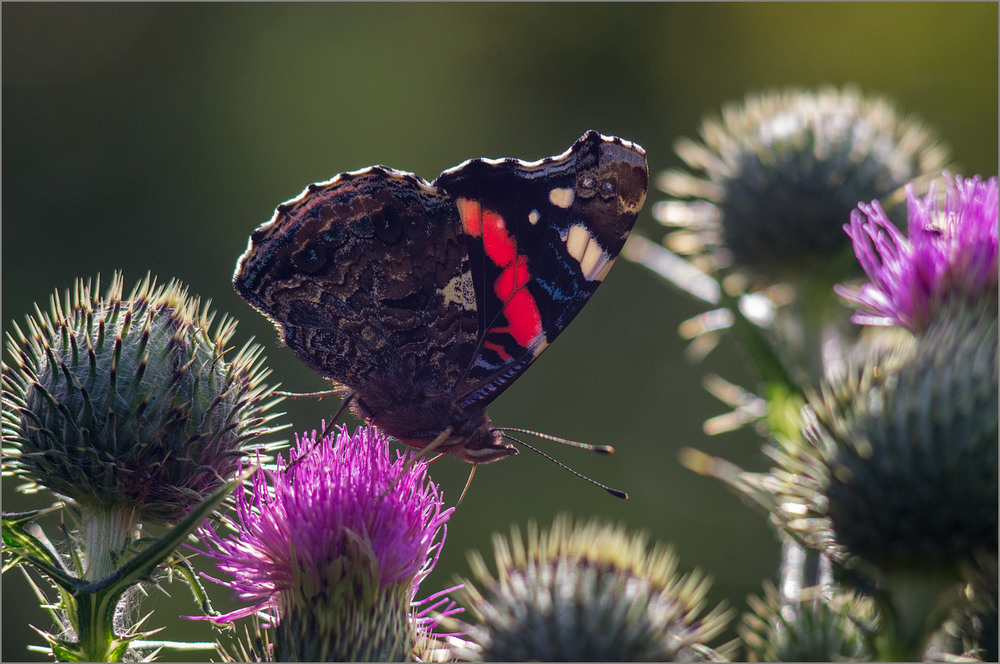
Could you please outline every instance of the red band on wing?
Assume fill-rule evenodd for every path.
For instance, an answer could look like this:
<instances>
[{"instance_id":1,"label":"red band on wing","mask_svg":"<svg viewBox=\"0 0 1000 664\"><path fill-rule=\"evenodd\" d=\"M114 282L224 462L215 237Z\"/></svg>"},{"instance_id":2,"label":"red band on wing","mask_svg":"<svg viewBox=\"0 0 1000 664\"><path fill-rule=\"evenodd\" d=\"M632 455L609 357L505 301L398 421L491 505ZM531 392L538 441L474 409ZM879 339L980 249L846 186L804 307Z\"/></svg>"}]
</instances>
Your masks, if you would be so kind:
<instances>
[{"instance_id":1,"label":"red band on wing","mask_svg":"<svg viewBox=\"0 0 1000 664\"><path fill-rule=\"evenodd\" d=\"M506 267L512 264L517 256L517 250L516 243L507 230L503 217L496 213L489 210L482 210L482 224L484 248L487 254L494 263L502 267Z\"/></svg>"},{"instance_id":2,"label":"red band on wing","mask_svg":"<svg viewBox=\"0 0 1000 664\"><path fill-rule=\"evenodd\" d=\"M483 346L488 349L492 350L497 353L501 361L505 363L511 361L513 358L502 345L488 340L483 342Z\"/></svg>"},{"instance_id":3,"label":"red band on wing","mask_svg":"<svg viewBox=\"0 0 1000 664\"><path fill-rule=\"evenodd\" d=\"M504 312L509 324L506 328L494 328L498 331L506 331L523 347L528 347L542 332L542 326L540 313L534 299L527 291L522 289L517 291L512 294L504 308Z\"/></svg>"},{"instance_id":4,"label":"red band on wing","mask_svg":"<svg viewBox=\"0 0 1000 664\"><path fill-rule=\"evenodd\" d=\"M490 210L484 210L479 202L470 199L458 198L457 205L460 217L465 232L470 236L483 239L484 249L490 260L500 267L507 267L512 263L517 255L516 242L507 230L503 217L497 213Z\"/></svg>"},{"instance_id":5,"label":"red band on wing","mask_svg":"<svg viewBox=\"0 0 1000 664\"><path fill-rule=\"evenodd\" d=\"M518 254L515 240L508 231L503 216L490 210L484 210L478 202L470 199L458 198L457 205L461 221L467 234L482 239L485 253L494 264L502 268L502 273L493 284L494 291L503 304L502 311L508 322L508 326L491 328L486 334L507 333L521 346L526 348L543 334L541 316L535 300L525 288L530 279L526 256ZM484 341L484 346L497 352L503 361L509 361L512 357L501 345L491 341Z\"/></svg>"},{"instance_id":6,"label":"red band on wing","mask_svg":"<svg viewBox=\"0 0 1000 664\"><path fill-rule=\"evenodd\" d=\"M482 234L482 210L480 204L474 200L459 198L457 203L460 219L467 234L474 237L480 237Z\"/></svg>"},{"instance_id":7,"label":"red band on wing","mask_svg":"<svg viewBox=\"0 0 1000 664\"><path fill-rule=\"evenodd\" d=\"M506 303L503 310L509 325L501 331L509 332L520 345L527 346L542 333L541 316L534 299L524 288L530 279L526 260L524 256L517 256L517 260L505 268L494 284L494 291L501 300Z\"/></svg>"},{"instance_id":8,"label":"red band on wing","mask_svg":"<svg viewBox=\"0 0 1000 664\"><path fill-rule=\"evenodd\" d=\"M494 283L494 289L496 294L503 301L507 301L514 292L524 287L529 282L529 273L526 258L523 256L517 256L517 260L505 266L504 270Z\"/></svg>"}]
</instances>

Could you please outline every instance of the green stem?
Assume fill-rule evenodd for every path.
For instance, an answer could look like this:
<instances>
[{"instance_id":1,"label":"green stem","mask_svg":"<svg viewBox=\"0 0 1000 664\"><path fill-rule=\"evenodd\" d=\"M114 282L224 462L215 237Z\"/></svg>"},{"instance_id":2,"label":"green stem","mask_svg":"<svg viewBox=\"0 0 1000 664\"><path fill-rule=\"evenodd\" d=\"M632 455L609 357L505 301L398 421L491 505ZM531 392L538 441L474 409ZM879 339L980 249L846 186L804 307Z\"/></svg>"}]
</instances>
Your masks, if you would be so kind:
<instances>
[{"instance_id":1,"label":"green stem","mask_svg":"<svg viewBox=\"0 0 1000 664\"><path fill-rule=\"evenodd\" d=\"M64 571L58 559L52 559L41 541L30 534L24 524L14 519L4 518L3 540L11 555L16 556L18 564L29 564L42 572L58 585L64 600L59 609L67 613L76 637L64 638L42 632L51 647L53 657L59 661L91 661L104 662L121 661L131 643L153 632L139 632L136 624L117 635L114 628L115 611L121 598L140 582L150 581L158 568L167 562L188 535L195 530L210 513L217 508L231 491L249 476L250 470L244 475L228 482L200 504L162 537L126 560L119 554L127 549L119 544L129 543L136 524L130 520L128 509L102 515L88 514L87 508L80 508L86 525L95 526L109 541L95 543L94 534L85 534L87 578L76 578ZM110 563L113 567L110 573L97 579L93 576Z\"/></svg>"},{"instance_id":2,"label":"green stem","mask_svg":"<svg viewBox=\"0 0 1000 664\"><path fill-rule=\"evenodd\" d=\"M959 600L962 584L952 576L931 573L915 574L911 572L895 572L886 575L886 590L876 596L884 619L873 640L878 661L923 661L930 640L947 619L952 609Z\"/></svg>"},{"instance_id":3,"label":"green stem","mask_svg":"<svg viewBox=\"0 0 1000 664\"><path fill-rule=\"evenodd\" d=\"M76 595L78 640L73 649L74 661L112 662L121 660L124 653L129 644L128 640L117 638L113 626L113 618L119 599L125 594L123 589L114 588L95 592L83 592Z\"/></svg>"},{"instance_id":4,"label":"green stem","mask_svg":"<svg viewBox=\"0 0 1000 664\"><path fill-rule=\"evenodd\" d=\"M783 439L794 443L801 439L799 410L805 401L802 388L794 381L761 328L749 321L740 311L738 300L721 290L719 303L727 307L733 314L732 330L743 346L757 370L764 385L766 399L768 403L768 424L772 431Z\"/></svg>"},{"instance_id":5,"label":"green stem","mask_svg":"<svg viewBox=\"0 0 1000 664\"><path fill-rule=\"evenodd\" d=\"M827 376L829 368L828 362L831 358L823 356L832 340L843 346L846 340L857 333L858 328L849 322L849 309L839 304L839 298L833 289L833 284L841 280L842 276L851 272L850 267L856 260L852 252L847 253L814 274L803 275L796 285L799 294L791 304L788 319L798 326L798 344L790 351L796 355L795 362L805 374L801 379L815 385ZM841 357L833 361L842 361Z\"/></svg>"},{"instance_id":6,"label":"green stem","mask_svg":"<svg viewBox=\"0 0 1000 664\"><path fill-rule=\"evenodd\" d=\"M85 569L82 576L84 580L92 581L106 577L122 564L126 550L133 540L138 522L138 509L132 505L96 505L80 504L81 531L83 538L83 549L85 557Z\"/></svg>"},{"instance_id":7,"label":"green stem","mask_svg":"<svg viewBox=\"0 0 1000 664\"><path fill-rule=\"evenodd\" d=\"M79 504L81 525L80 530L84 555L84 569L81 581L91 582L103 579L123 565L129 546L134 542L139 510L133 505ZM73 655L87 661L119 661L129 642L117 638L112 624L119 602L129 601L127 588L115 588L92 592L74 592L76 603L76 626L78 639ZM127 634L132 626L126 623L118 628L120 632Z\"/></svg>"}]
</instances>

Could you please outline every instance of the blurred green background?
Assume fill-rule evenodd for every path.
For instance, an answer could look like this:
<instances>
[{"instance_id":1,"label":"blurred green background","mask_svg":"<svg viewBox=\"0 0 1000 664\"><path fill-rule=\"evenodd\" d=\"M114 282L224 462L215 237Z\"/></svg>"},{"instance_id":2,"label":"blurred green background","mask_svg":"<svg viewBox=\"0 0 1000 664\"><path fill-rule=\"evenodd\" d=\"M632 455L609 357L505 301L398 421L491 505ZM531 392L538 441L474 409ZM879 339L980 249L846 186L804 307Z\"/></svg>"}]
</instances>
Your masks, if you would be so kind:
<instances>
[{"instance_id":1,"label":"blurred green background","mask_svg":"<svg viewBox=\"0 0 1000 664\"><path fill-rule=\"evenodd\" d=\"M937 128L964 174L997 171L997 4L28 4L2 4L3 129L3 330L78 277L124 271L129 287L149 270L163 280L178 277L222 312L239 317L238 344L253 336L266 346L274 378L290 390L322 390L324 383L277 343L272 326L240 300L229 283L250 232L309 183L378 162L434 178L442 170L473 156L537 158L561 152L589 127L638 142L646 148L652 175L680 164L671 147L680 136L694 136L701 116L751 92L787 86L857 83L864 91L884 93ZM716 482L696 476L677 464L677 450L689 445L757 470L765 468L756 436L746 431L707 438L700 424L726 408L701 390L700 375L710 370L751 388L754 381L735 345L726 342L699 367L686 366L675 328L699 309L635 265L620 260L601 290L541 360L489 409L495 423L617 446L612 458L538 444L583 473L631 493L630 501L617 500L531 453L480 469L464 502L451 520L441 561L419 595L440 589L467 570L466 550L489 550L490 534L535 519L546 525L557 512L608 517L676 546L683 570L698 566L716 578L712 598L743 608L744 598L777 572L778 548L765 521ZM45 659L24 646L39 641L27 624L51 627L19 572L3 577L3 659ZM144 603L164 639L211 639L208 626L170 617L197 612L181 585ZM313 429L337 407L334 403L296 402L286 407L295 430ZM432 469L451 502L458 499L468 467L449 458ZM636 232L655 238L663 234L648 210L662 195L652 189ZM4 481L4 511L36 504L16 494ZM230 606L221 587L211 587L220 608Z\"/></svg>"}]
</instances>

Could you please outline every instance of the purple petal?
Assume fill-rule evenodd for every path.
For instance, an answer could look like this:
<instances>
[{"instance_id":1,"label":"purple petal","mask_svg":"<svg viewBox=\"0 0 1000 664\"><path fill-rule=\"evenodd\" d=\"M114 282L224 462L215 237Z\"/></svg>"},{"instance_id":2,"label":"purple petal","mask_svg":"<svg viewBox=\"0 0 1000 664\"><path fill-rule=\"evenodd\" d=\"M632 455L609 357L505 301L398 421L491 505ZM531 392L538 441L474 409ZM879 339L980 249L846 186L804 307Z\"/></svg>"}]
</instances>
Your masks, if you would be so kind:
<instances>
[{"instance_id":1,"label":"purple petal","mask_svg":"<svg viewBox=\"0 0 1000 664\"><path fill-rule=\"evenodd\" d=\"M412 454L391 453L387 439L373 427L360 428L350 436L343 427L317 438L316 431L298 437L288 463L279 457L276 469L258 469L250 487L236 493L236 534L223 537L209 526L201 530L202 542L220 570L228 574L236 597L253 605L224 617L248 615L259 609L276 606L282 593L309 588L318 592L339 581L345 567L373 575L380 587L400 583L408 585L414 598L419 583L434 567L446 532L444 527L454 508L444 509L440 488L428 478L426 460L406 465Z\"/></svg>"},{"instance_id":2,"label":"purple petal","mask_svg":"<svg viewBox=\"0 0 1000 664\"><path fill-rule=\"evenodd\" d=\"M908 220L908 237L904 237L890 221L877 201L870 204L860 203L845 230L852 239L859 262L871 282L856 289L838 286L836 292L861 307L852 320L860 324L878 325L897 324L917 332L922 331L947 303L956 298L969 301L997 296L997 267L998 189L996 176L983 183L979 176L968 179L946 177L946 193L943 210L933 185L927 196L920 198L907 186Z\"/></svg>"}]
</instances>

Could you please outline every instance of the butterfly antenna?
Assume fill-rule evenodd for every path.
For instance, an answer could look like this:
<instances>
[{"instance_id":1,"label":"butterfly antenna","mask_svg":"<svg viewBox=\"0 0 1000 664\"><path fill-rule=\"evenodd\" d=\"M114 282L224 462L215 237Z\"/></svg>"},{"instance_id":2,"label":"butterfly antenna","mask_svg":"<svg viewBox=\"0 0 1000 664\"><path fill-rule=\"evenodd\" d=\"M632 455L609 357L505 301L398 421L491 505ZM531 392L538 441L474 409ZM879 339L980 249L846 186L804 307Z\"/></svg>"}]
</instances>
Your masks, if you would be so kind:
<instances>
[{"instance_id":1,"label":"butterfly antenna","mask_svg":"<svg viewBox=\"0 0 1000 664\"><path fill-rule=\"evenodd\" d=\"M338 410L333 417L330 424L332 426L336 424L340 419L344 412L357 395L357 392L351 390L344 398ZM312 393L315 394L321 394L323 395L330 394L330 392L325 393Z\"/></svg>"},{"instance_id":2,"label":"butterfly antenna","mask_svg":"<svg viewBox=\"0 0 1000 664\"><path fill-rule=\"evenodd\" d=\"M597 481L573 469L537 448L523 441L508 434L507 431L515 431L523 433L530 433L560 442L585 449L592 449L601 453L609 453L614 450L608 446L598 446L561 439L557 437L538 434L527 430L515 429L497 429L503 437L515 442L547 459L574 475L603 489L615 497L627 499L629 495L624 491L612 488Z\"/></svg>"},{"instance_id":3,"label":"butterfly antenna","mask_svg":"<svg viewBox=\"0 0 1000 664\"><path fill-rule=\"evenodd\" d=\"M340 390L334 389L329 390L305 393L299 393L283 391L274 391L273 394L280 397L291 399L321 399L330 396L338 395Z\"/></svg>"},{"instance_id":4,"label":"butterfly antenna","mask_svg":"<svg viewBox=\"0 0 1000 664\"><path fill-rule=\"evenodd\" d=\"M501 432L512 432L526 434L549 440L565 445L596 452L602 454L613 454L615 450L611 445L596 445L572 440L531 430L519 428L502 427L495 429Z\"/></svg>"}]
</instances>

